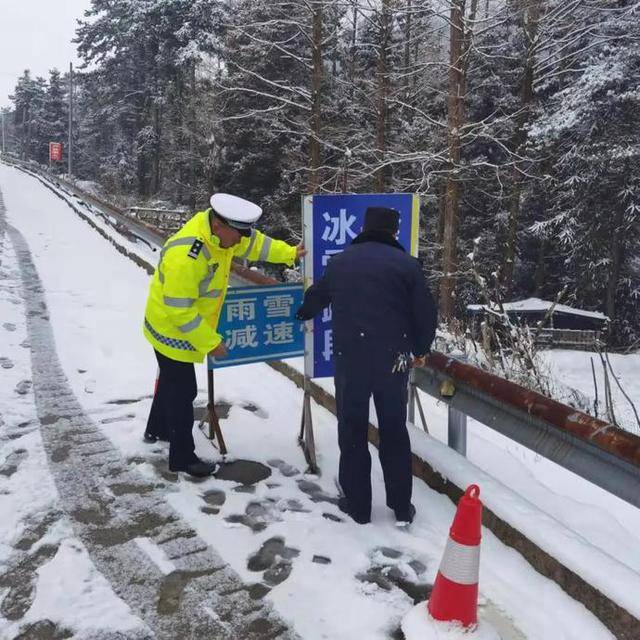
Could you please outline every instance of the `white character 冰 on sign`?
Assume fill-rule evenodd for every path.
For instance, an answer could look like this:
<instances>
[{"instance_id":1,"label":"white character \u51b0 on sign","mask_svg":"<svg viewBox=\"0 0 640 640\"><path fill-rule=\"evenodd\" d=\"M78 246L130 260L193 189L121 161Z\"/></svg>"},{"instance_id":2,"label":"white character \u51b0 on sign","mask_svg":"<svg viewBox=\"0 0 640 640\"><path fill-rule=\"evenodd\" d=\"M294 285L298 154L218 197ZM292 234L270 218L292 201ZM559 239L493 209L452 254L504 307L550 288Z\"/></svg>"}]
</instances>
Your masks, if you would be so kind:
<instances>
[{"instance_id":1,"label":"white character \u51b0 on sign","mask_svg":"<svg viewBox=\"0 0 640 640\"><path fill-rule=\"evenodd\" d=\"M347 216L347 209L340 209L338 217L332 216L326 211L322 216L327 223L322 236L322 240L331 242L337 245L345 245L348 237L353 240L357 234L352 228L357 218L353 215Z\"/></svg>"}]
</instances>

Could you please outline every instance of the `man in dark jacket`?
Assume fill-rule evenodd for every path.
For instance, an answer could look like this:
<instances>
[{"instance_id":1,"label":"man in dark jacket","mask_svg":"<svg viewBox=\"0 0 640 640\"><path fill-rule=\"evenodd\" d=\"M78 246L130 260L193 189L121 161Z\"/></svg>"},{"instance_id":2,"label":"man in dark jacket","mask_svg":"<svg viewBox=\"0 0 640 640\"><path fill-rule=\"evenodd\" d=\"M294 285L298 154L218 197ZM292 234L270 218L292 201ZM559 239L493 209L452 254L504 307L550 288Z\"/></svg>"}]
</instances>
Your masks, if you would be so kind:
<instances>
[{"instance_id":1,"label":"man in dark jacket","mask_svg":"<svg viewBox=\"0 0 640 640\"><path fill-rule=\"evenodd\" d=\"M435 304L423 276L419 262L407 254L396 239L399 226L399 213L392 209L373 207L366 210L363 231L344 252L331 258L322 278L308 289L297 317L302 320L309 320L331 304L332 310L335 380L340 454L339 481L344 495L339 506L359 523L369 523L371 514L371 461L368 446L369 402L372 394L376 408L380 438L379 454L384 476L387 502L399 522L411 522L415 513L411 500L412 484L410 443L406 423L408 372L414 358L423 361L434 339L437 319Z\"/></svg>"}]
</instances>

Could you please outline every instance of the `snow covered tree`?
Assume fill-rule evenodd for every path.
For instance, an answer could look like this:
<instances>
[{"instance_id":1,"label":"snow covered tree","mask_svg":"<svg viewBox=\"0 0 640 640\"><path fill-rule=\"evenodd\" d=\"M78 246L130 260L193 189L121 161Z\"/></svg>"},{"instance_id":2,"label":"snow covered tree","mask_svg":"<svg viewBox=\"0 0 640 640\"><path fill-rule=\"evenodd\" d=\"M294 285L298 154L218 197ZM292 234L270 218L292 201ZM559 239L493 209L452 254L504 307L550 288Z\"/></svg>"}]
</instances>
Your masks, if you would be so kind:
<instances>
[{"instance_id":1,"label":"snow covered tree","mask_svg":"<svg viewBox=\"0 0 640 640\"><path fill-rule=\"evenodd\" d=\"M225 147L218 175L219 183L227 190L266 202L273 217L272 224L284 229L299 228L299 198L301 193L335 187L336 174L342 169L332 164L335 147L332 114L337 110L329 94L335 86L333 72L337 73L336 31L342 10L323 0L313 0L305 3L286 1L241 1L230 4L228 11L228 29L224 57L226 67L219 81L219 109Z\"/></svg>"},{"instance_id":2,"label":"snow covered tree","mask_svg":"<svg viewBox=\"0 0 640 640\"><path fill-rule=\"evenodd\" d=\"M99 137L108 148L102 167L109 175L117 176L123 188L132 181L141 197L161 192L164 176L164 163L179 151L180 162L171 164L172 175L179 174L172 184L180 183L184 198L194 203L196 190L196 153L194 140L198 133L195 117L197 83L197 68L204 54L213 55L220 26L220 9L215 2L180 0L92 0L92 6L77 32L79 55L91 70L84 74L84 81L99 89L102 98L96 106L102 116L93 121L99 130L90 135ZM135 165L134 175L123 175L122 171L130 172ZM179 149L172 148L170 144L177 144ZM182 130L176 136L175 129Z\"/></svg>"},{"instance_id":3,"label":"snow covered tree","mask_svg":"<svg viewBox=\"0 0 640 640\"><path fill-rule=\"evenodd\" d=\"M48 151L41 150L41 133L43 125L43 106L45 91L45 81L41 78L32 79L29 69L25 71L18 81L14 93L10 98L14 105L14 124L17 135L20 141L19 155L24 160L34 160L45 163Z\"/></svg>"},{"instance_id":4,"label":"snow covered tree","mask_svg":"<svg viewBox=\"0 0 640 640\"><path fill-rule=\"evenodd\" d=\"M269 231L294 238L299 233L300 195L309 192L418 192L423 200L420 246L444 319L463 316L466 304L481 297L476 275L480 271L502 299L539 295L553 299L567 286L568 302L609 313L615 341L630 344L640 335L640 269L638 240L638 105L640 25L638 0L251 0L94 0L77 33L78 52L86 67L79 73L76 106L76 176L101 182L105 189L137 201L162 200L169 205L204 207L212 190L228 191L261 202L267 213L264 222ZM23 74L13 94L12 139L20 157L46 162L47 142L66 138L66 80L53 70L48 82Z\"/></svg>"},{"instance_id":5,"label":"snow covered tree","mask_svg":"<svg viewBox=\"0 0 640 640\"><path fill-rule=\"evenodd\" d=\"M640 252L640 174L639 164L640 144L637 133L640 126L640 3L609 0L582 13L583 22L573 26L571 41L567 30L564 35L564 46L556 56L559 62L547 76L545 90L552 92L532 126L531 136L551 159L548 186L550 193L544 218L533 225L533 231L556 248L556 282L569 285L572 299L588 308L603 309L611 319L614 340L627 343L639 336L640 273L637 256Z\"/></svg>"},{"instance_id":6,"label":"snow covered tree","mask_svg":"<svg viewBox=\"0 0 640 640\"><path fill-rule=\"evenodd\" d=\"M48 142L58 142L63 143L64 156L67 152L68 126L68 90L64 85L60 72L56 69L51 69L49 79L44 98L42 110L42 123L40 135L42 140L41 144L45 144L48 151Z\"/></svg>"}]
</instances>

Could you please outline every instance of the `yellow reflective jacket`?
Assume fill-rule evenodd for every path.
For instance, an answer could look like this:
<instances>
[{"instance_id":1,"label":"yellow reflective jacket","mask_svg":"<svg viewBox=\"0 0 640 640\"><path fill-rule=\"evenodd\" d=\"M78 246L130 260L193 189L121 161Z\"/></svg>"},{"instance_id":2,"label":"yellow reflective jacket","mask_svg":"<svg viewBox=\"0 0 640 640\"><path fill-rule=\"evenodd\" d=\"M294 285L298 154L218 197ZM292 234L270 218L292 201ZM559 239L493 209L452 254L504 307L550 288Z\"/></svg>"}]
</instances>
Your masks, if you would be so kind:
<instances>
[{"instance_id":1,"label":"yellow reflective jacket","mask_svg":"<svg viewBox=\"0 0 640 640\"><path fill-rule=\"evenodd\" d=\"M216 348L224 340L217 332L218 322L227 291L233 257L254 261L263 261L293 266L296 258L296 248L282 241L273 239L253 229L251 237L242 237L240 243L228 249L221 248L217 237L211 233L208 210L197 213L175 234L168 239L162 250L159 262L152 279L145 314L144 335L157 351L174 360L185 362L202 362L207 353Z\"/></svg>"}]
</instances>

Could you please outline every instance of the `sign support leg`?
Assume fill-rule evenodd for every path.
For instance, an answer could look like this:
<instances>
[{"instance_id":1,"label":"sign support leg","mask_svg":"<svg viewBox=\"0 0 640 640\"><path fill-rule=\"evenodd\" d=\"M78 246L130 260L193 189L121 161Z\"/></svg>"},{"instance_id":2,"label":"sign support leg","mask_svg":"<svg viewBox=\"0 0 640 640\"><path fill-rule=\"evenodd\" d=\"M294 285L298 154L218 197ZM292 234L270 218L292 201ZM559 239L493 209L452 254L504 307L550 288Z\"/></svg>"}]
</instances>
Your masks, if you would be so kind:
<instances>
[{"instance_id":1,"label":"sign support leg","mask_svg":"<svg viewBox=\"0 0 640 640\"><path fill-rule=\"evenodd\" d=\"M417 389L414 371L412 370L409 376L408 408L408 421L413 424L416 425L415 416L415 407L417 405L420 416L422 427L425 432L429 433L428 427L419 395Z\"/></svg>"},{"instance_id":2,"label":"sign support leg","mask_svg":"<svg viewBox=\"0 0 640 640\"><path fill-rule=\"evenodd\" d=\"M215 408L214 373L213 369L208 369L208 402L207 407L209 419L209 439L212 441L217 438L220 452L223 456L228 454L217 414Z\"/></svg>"},{"instance_id":3,"label":"sign support leg","mask_svg":"<svg viewBox=\"0 0 640 640\"><path fill-rule=\"evenodd\" d=\"M408 398L407 419L411 424L415 424L415 410L416 390L415 379L413 370L412 369L409 375L408 388Z\"/></svg>"},{"instance_id":4,"label":"sign support leg","mask_svg":"<svg viewBox=\"0 0 640 640\"><path fill-rule=\"evenodd\" d=\"M319 474L319 468L317 464L313 427L311 405L311 394L309 388L309 379L306 375L304 378L304 391L300 433L298 439L299 443L302 448L309 466L308 473Z\"/></svg>"},{"instance_id":5,"label":"sign support leg","mask_svg":"<svg viewBox=\"0 0 640 640\"><path fill-rule=\"evenodd\" d=\"M301 416L300 433L299 431L298 442L302 447L304 442L305 428L306 421L305 418L305 404L306 400L304 399L306 396L306 392L303 398L303 402Z\"/></svg>"}]
</instances>

